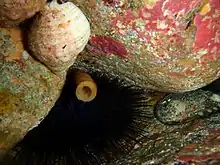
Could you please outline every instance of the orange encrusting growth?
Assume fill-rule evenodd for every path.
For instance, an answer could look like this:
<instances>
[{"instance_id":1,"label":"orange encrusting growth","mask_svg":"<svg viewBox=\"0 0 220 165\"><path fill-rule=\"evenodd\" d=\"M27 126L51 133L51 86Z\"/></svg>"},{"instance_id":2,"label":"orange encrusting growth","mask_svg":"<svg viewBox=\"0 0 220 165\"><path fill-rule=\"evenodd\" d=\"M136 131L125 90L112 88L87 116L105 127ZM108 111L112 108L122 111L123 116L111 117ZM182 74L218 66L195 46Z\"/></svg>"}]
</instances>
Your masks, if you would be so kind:
<instances>
[{"instance_id":1,"label":"orange encrusting growth","mask_svg":"<svg viewBox=\"0 0 220 165\"><path fill-rule=\"evenodd\" d=\"M201 14L199 15L205 15L209 12L211 11L211 7L209 3L209 0L204 0L203 5L202 5L199 13Z\"/></svg>"}]
</instances>

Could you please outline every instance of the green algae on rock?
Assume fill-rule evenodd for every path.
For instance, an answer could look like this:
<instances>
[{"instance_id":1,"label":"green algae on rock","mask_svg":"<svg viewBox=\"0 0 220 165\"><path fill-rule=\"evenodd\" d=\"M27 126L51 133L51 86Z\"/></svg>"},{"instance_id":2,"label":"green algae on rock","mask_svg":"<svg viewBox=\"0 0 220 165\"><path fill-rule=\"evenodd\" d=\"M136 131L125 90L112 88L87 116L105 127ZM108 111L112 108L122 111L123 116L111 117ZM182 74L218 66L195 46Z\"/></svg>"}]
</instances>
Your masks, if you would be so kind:
<instances>
[{"instance_id":1,"label":"green algae on rock","mask_svg":"<svg viewBox=\"0 0 220 165\"><path fill-rule=\"evenodd\" d=\"M59 95L64 81L62 78L58 77L53 74L45 67L40 63L35 60L24 50L16 46L21 44L21 37L20 40L17 34L16 41L13 40L14 33L20 33L19 29L0 29L0 39L4 44L4 49L0 50L1 59L0 74L0 98L4 98L0 102L0 150L8 150L15 144L34 126L47 114L55 102ZM7 35L9 37L3 37Z\"/></svg>"}]
</instances>

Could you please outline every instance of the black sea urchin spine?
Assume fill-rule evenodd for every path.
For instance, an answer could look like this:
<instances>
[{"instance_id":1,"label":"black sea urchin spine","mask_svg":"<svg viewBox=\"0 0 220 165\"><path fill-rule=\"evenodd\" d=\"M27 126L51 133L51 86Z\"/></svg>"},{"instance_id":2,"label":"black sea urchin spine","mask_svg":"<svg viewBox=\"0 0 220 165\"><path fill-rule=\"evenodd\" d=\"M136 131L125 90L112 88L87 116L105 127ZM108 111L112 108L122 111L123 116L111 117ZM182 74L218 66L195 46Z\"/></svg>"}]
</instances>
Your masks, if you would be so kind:
<instances>
[{"instance_id":1,"label":"black sea urchin spine","mask_svg":"<svg viewBox=\"0 0 220 165\"><path fill-rule=\"evenodd\" d=\"M16 148L21 148L14 160L15 164L18 165L20 161L24 165L84 165L105 164L123 154L128 154L135 144L139 143L138 138L140 138L143 134L149 118L153 117L151 110L149 107L147 99L147 93L144 92L131 87L125 87L122 82L116 79L112 80L98 73L92 73L91 75L96 83L98 88L97 95L95 99L90 102L83 102L77 99L74 93L76 86L74 79L74 75L75 71L71 70L68 74L62 93L55 105L47 116L39 125L39 126L30 131L18 145Z\"/></svg>"}]
</instances>

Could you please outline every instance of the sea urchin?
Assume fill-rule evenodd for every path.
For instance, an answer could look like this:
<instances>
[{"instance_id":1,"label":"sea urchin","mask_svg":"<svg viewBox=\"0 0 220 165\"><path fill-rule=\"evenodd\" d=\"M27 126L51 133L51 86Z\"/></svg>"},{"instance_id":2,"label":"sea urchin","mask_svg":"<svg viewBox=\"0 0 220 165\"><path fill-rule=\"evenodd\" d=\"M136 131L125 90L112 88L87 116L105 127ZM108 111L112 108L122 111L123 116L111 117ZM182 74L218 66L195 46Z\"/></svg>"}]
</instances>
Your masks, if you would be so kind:
<instances>
[{"instance_id":1,"label":"sea urchin","mask_svg":"<svg viewBox=\"0 0 220 165\"><path fill-rule=\"evenodd\" d=\"M123 82L118 81L117 79L111 80L107 77L99 73L92 73L91 75L96 83L97 85L97 95L95 99L89 102L83 102L77 99L74 93L76 86L74 78L75 70L72 70L68 72L66 81L61 94L55 105L43 121L36 127L27 133L23 140L14 148L19 150L17 151L12 164L33 165L55 165L59 164L66 165L75 165L104 164L120 155L121 154L128 153L138 142L137 138L142 136L146 121L151 117L148 112L146 94L141 90L137 90L131 87L127 87L123 86Z\"/></svg>"}]
</instances>

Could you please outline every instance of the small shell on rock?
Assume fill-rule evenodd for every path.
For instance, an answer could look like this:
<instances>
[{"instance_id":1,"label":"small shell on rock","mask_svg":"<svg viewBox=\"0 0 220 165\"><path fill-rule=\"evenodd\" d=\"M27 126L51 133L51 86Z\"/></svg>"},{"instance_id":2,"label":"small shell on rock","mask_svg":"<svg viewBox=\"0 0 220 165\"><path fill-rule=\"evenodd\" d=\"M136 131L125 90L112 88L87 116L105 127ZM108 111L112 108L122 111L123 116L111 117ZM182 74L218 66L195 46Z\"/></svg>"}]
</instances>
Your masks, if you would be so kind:
<instances>
[{"instance_id":1,"label":"small shell on rock","mask_svg":"<svg viewBox=\"0 0 220 165\"><path fill-rule=\"evenodd\" d=\"M0 0L0 26L3 27L11 27L16 26L23 21L33 16L45 6L46 0L6 0Z\"/></svg>"},{"instance_id":2,"label":"small shell on rock","mask_svg":"<svg viewBox=\"0 0 220 165\"><path fill-rule=\"evenodd\" d=\"M36 17L30 30L28 37L28 41L29 47L33 55L44 64L53 72L58 75L64 72L72 65L75 60L77 56L85 47L89 39L90 35L90 25L87 19L80 9L72 3L68 2L60 4L55 0L51 2L46 4L44 8Z\"/></svg>"}]
</instances>

